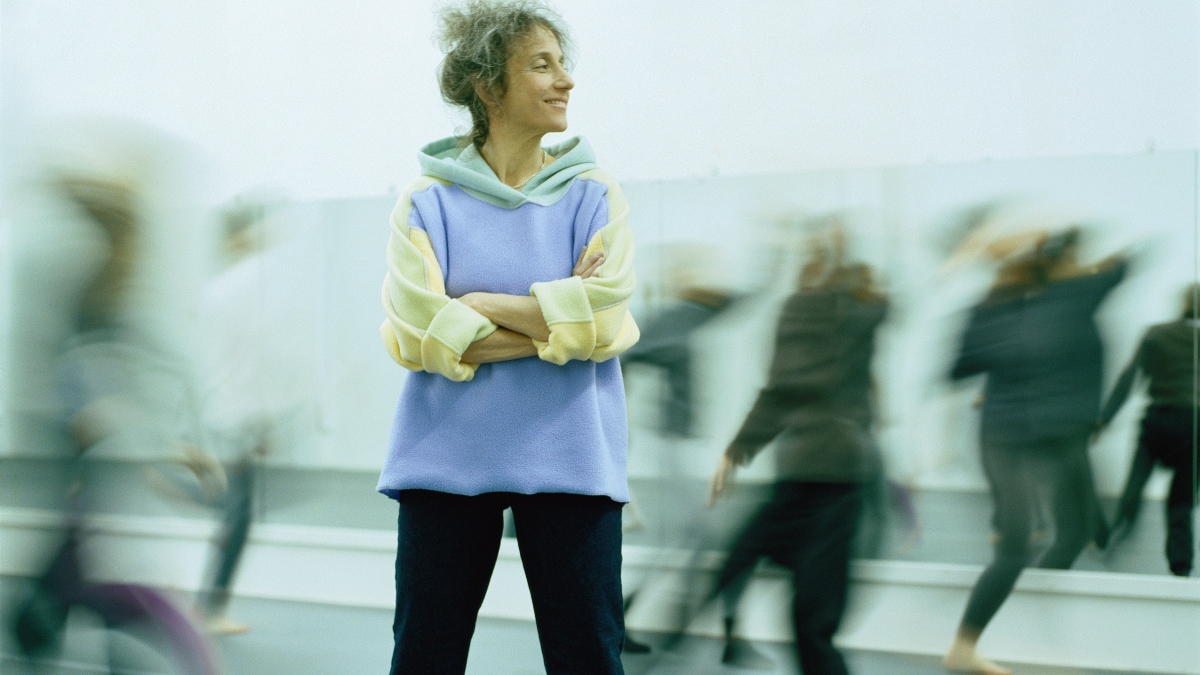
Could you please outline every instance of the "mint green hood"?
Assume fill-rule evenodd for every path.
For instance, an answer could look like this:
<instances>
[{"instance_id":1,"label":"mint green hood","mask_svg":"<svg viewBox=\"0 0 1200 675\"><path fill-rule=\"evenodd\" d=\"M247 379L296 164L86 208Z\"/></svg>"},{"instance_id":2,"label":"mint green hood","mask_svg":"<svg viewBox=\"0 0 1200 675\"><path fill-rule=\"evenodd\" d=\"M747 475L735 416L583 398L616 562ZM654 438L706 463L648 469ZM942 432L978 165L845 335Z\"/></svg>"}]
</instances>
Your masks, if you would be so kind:
<instances>
[{"instance_id":1,"label":"mint green hood","mask_svg":"<svg viewBox=\"0 0 1200 675\"><path fill-rule=\"evenodd\" d=\"M474 197L505 208L515 208L529 202L545 206L556 202L567 192L573 178L586 171L596 169L595 156L587 140L582 137L574 137L554 146L546 148L547 152L556 159L531 178L520 192L501 182L473 144L462 147L458 138L450 137L430 143L419 152L419 160L423 175L441 179L457 184Z\"/></svg>"}]
</instances>

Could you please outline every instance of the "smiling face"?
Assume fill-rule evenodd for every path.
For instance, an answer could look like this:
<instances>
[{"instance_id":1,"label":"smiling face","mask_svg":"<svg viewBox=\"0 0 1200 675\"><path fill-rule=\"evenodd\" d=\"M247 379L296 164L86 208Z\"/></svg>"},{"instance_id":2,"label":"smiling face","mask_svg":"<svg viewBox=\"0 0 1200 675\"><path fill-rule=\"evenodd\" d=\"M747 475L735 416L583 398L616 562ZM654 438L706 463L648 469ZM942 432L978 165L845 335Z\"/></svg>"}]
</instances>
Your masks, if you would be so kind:
<instances>
[{"instance_id":1,"label":"smiling face","mask_svg":"<svg viewBox=\"0 0 1200 675\"><path fill-rule=\"evenodd\" d=\"M509 57L507 69L507 87L497 106L489 106L489 116L509 129L536 135L565 131L567 127L567 104L574 82L567 70L561 47L553 32L542 26L535 26Z\"/></svg>"}]
</instances>

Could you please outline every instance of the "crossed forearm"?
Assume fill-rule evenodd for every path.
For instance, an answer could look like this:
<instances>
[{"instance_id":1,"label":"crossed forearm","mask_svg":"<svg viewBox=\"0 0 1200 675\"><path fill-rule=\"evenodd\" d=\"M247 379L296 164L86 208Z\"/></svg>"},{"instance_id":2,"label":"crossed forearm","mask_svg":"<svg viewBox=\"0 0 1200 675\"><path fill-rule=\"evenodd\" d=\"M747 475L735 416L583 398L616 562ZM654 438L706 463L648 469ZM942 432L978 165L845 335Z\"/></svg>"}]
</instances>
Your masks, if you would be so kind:
<instances>
[{"instance_id":1,"label":"crossed forearm","mask_svg":"<svg viewBox=\"0 0 1200 675\"><path fill-rule=\"evenodd\" d=\"M537 350L529 336L503 328L499 328L489 335L472 343L460 358L463 363L479 364L505 361L529 357L537 355Z\"/></svg>"},{"instance_id":2,"label":"crossed forearm","mask_svg":"<svg viewBox=\"0 0 1200 675\"><path fill-rule=\"evenodd\" d=\"M550 332L536 298L529 296L521 296L493 293L484 293L478 292L465 294L459 300L501 327L523 334L535 340L544 341L548 340Z\"/></svg>"},{"instance_id":3,"label":"crossed forearm","mask_svg":"<svg viewBox=\"0 0 1200 675\"><path fill-rule=\"evenodd\" d=\"M538 352L532 341L545 342L549 340L550 332L537 299L531 296L520 296L496 293L472 292L457 299L501 327L490 335L471 344L461 357L461 361L467 363L489 363L536 356ZM571 274L585 280L597 274L606 259L602 251L586 258L586 248L581 254Z\"/></svg>"},{"instance_id":4,"label":"crossed forearm","mask_svg":"<svg viewBox=\"0 0 1200 675\"><path fill-rule=\"evenodd\" d=\"M488 336L472 343L460 359L466 363L490 363L529 357L538 355L532 340L546 341L549 336L549 330L536 299L531 296L519 296L489 293L470 293L462 296L459 300L501 327Z\"/></svg>"}]
</instances>

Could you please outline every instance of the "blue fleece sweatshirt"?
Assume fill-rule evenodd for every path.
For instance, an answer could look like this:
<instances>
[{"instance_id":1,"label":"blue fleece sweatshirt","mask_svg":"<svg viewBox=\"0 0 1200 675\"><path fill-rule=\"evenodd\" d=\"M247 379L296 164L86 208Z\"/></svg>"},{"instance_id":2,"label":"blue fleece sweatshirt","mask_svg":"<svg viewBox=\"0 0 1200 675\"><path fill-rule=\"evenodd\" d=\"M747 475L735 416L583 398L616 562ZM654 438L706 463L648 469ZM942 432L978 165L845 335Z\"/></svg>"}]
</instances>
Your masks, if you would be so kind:
<instances>
[{"instance_id":1,"label":"blue fleece sweatshirt","mask_svg":"<svg viewBox=\"0 0 1200 675\"><path fill-rule=\"evenodd\" d=\"M597 169L587 141L577 137L547 150L555 159L518 191L500 182L473 146L462 147L452 138L427 145L419 155L424 175L406 188L392 214L383 302L387 319L380 328L386 348L397 363L411 370L398 403L378 491L394 498L404 489L426 489L466 495L500 491L528 494L551 492L606 496L628 502L626 471L627 430L624 391L617 355L637 342L638 331L627 308L635 284L627 205L615 180ZM535 296L551 331L547 342L535 342L539 356L483 365L461 363L461 356L470 344L497 329L492 322L455 299L473 291ZM570 275L583 250L605 253L605 263L586 281Z\"/></svg>"}]
</instances>

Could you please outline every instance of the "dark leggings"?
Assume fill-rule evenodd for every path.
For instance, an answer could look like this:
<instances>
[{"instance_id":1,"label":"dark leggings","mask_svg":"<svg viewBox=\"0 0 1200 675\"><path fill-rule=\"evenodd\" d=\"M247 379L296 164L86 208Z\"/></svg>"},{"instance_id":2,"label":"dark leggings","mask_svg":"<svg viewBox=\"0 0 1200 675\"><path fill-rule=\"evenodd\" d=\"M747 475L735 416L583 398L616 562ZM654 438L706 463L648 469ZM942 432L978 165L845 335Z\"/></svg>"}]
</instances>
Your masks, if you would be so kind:
<instances>
[{"instance_id":1,"label":"dark leggings","mask_svg":"<svg viewBox=\"0 0 1200 675\"><path fill-rule=\"evenodd\" d=\"M247 541L252 522L255 468L255 458L248 456L226 469L228 484L227 491L217 505L221 510L221 520L216 540L205 574L205 585L200 594L199 605L207 617L223 616L231 595L231 586Z\"/></svg>"},{"instance_id":2,"label":"dark leggings","mask_svg":"<svg viewBox=\"0 0 1200 675\"><path fill-rule=\"evenodd\" d=\"M847 671L843 658L831 641L838 628L846 602L850 558L861 502L860 488L857 484L783 481L775 485L772 500L759 511L739 536L719 576L717 590L724 600L727 616L731 616L760 557L768 557L791 571L794 585L793 616L795 626L797 655L805 675L845 675Z\"/></svg>"},{"instance_id":3,"label":"dark leggings","mask_svg":"<svg viewBox=\"0 0 1200 675\"><path fill-rule=\"evenodd\" d=\"M624 627L621 581L621 505L606 497L565 494L524 495L501 493L465 496L422 490L404 490L400 494L393 660L391 674L458 675L465 671L470 642L501 544L504 508L511 507L521 559L529 587L547 675L619 675L623 672L620 656Z\"/></svg>"},{"instance_id":4,"label":"dark leggings","mask_svg":"<svg viewBox=\"0 0 1200 675\"><path fill-rule=\"evenodd\" d=\"M1156 463L1173 471L1172 481L1165 505L1167 534L1165 554L1172 573L1181 576L1189 576L1193 563L1193 536L1192 513L1196 500L1197 479L1193 440L1193 409L1163 406L1153 406L1148 408L1142 421L1140 443L1132 465L1118 512L1118 519L1131 523L1136 519L1145 486Z\"/></svg>"},{"instance_id":5,"label":"dark leggings","mask_svg":"<svg viewBox=\"0 0 1200 675\"><path fill-rule=\"evenodd\" d=\"M962 622L963 627L978 632L982 631L1011 592L1022 570L1030 564L1033 553L1030 542L1036 503L1043 488L1048 488L1051 497L1055 534L1054 543L1041 559L1038 566L1047 569L1068 569L1088 542L1099 518L1088 459L1086 438L1072 437L1022 445L984 442L982 452L984 470L992 491L995 513L993 521L998 537L992 562L985 570L973 588Z\"/></svg>"}]
</instances>

